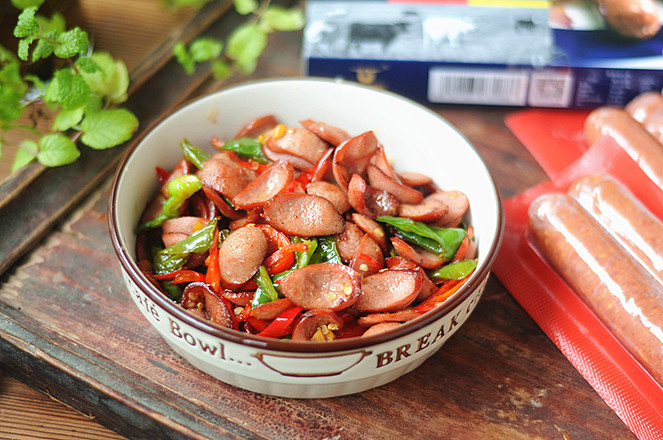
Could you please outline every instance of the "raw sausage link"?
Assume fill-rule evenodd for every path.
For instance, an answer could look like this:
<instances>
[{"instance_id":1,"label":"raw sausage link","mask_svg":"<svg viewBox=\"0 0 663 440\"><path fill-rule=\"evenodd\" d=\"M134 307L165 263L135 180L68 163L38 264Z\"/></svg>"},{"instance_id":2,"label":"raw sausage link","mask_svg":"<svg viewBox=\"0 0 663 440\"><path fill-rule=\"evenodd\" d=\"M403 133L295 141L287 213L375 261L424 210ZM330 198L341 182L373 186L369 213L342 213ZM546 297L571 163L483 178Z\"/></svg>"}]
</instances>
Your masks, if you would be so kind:
<instances>
[{"instance_id":1,"label":"raw sausage link","mask_svg":"<svg viewBox=\"0 0 663 440\"><path fill-rule=\"evenodd\" d=\"M591 145L603 135L611 136L643 170L656 185L663 189L663 146L639 123L630 116L625 110L613 107L602 107L592 111L586 119L584 129L587 142Z\"/></svg>"},{"instance_id":2,"label":"raw sausage link","mask_svg":"<svg viewBox=\"0 0 663 440\"><path fill-rule=\"evenodd\" d=\"M573 184L569 190L569 194L576 200L601 223L604 228L610 233L650 271L657 279L663 283L663 223L650 211L622 184L611 176L603 175L585 176Z\"/></svg>"},{"instance_id":3,"label":"raw sausage link","mask_svg":"<svg viewBox=\"0 0 663 440\"><path fill-rule=\"evenodd\" d=\"M599 11L611 28L620 34L627 37L639 39L647 39L653 37L659 30L661 25L659 19L657 5L654 0L596 0Z\"/></svg>"},{"instance_id":4,"label":"raw sausage link","mask_svg":"<svg viewBox=\"0 0 663 440\"><path fill-rule=\"evenodd\" d=\"M640 265L573 199L565 194L557 193L547 193L534 200L529 207L529 220L533 240L540 252L621 342L655 377L659 382L663 383L663 298L660 284Z\"/></svg>"}]
</instances>

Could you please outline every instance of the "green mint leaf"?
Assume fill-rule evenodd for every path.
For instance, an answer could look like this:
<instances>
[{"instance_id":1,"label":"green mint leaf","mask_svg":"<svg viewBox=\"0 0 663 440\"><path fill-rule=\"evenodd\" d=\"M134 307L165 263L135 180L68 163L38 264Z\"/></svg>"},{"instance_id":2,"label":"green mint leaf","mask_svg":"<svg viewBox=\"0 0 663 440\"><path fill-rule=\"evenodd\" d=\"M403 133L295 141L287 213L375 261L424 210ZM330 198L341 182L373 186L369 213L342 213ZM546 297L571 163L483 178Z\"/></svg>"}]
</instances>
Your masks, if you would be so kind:
<instances>
[{"instance_id":1,"label":"green mint leaf","mask_svg":"<svg viewBox=\"0 0 663 440\"><path fill-rule=\"evenodd\" d=\"M92 114L86 115L81 124L81 128L83 133L81 139L83 143L95 149L104 149L113 147L122 143L130 139L138 126L138 121L135 115L128 110L120 108L120 109L103 110Z\"/></svg>"},{"instance_id":2,"label":"green mint leaf","mask_svg":"<svg viewBox=\"0 0 663 440\"><path fill-rule=\"evenodd\" d=\"M66 31L66 22L64 16L60 13L56 11L50 18L40 15L36 15L35 18L38 23L40 27L40 32L43 34L53 31L60 33Z\"/></svg>"},{"instance_id":3,"label":"green mint leaf","mask_svg":"<svg viewBox=\"0 0 663 440\"><path fill-rule=\"evenodd\" d=\"M219 57L223 48L223 43L218 40L211 38L197 38L190 45L189 52L192 58L196 62L205 62Z\"/></svg>"},{"instance_id":4,"label":"green mint leaf","mask_svg":"<svg viewBox=\"0 0 663 440\"><path fill-rule=\"evenodd\" d=\"M1 45L0 46L0 63L6 63L15 62L17 57L13 54L14 53Z\"/></svg>"},{"instance_id":5,"label":"green mint leaf","mask_svg":"<svg viewBox=\"0 0 663 440\"><path fill-rule=\"evenodd\" d=\"M30 7L37 7L41 6L42 3L43 5L44 0L11 0L11 4L18 9L23 10Z\"/></svg>"},{"instance_id":6,"label":"green mint leaf","mask_svg":"<svg viewBox=\"0 0 663 440\"><path fill-rule=\"evenodd\" d=\"M277 6L270 6L263 15L260 23L260 27L267 32L278 31L294 31L302 29L305 23L305 18L303 12L299 9L295 8L289 9Z\"/></svg>"},{"instance_id":7,"label":"green mint leaf","mask_svg":"<svg viewBox=\"0 0 663 440\"><path fill-rule=\"evenodd\" d=\"M89 72L81 70L81 75L84 77L92 92L100 95L105 98L108 98L111 103L119 103L124 102L127 98L127 92L129 85L129 74L125 63L120 60L115 60L108 52L95 52L90 57L90 61L94 62L99 68L99 70Z\"/></svg>"},{"instance_id":8,"label":"green mint leaf","mask_svg":"<svg viewBox=\"0 0 663 440\"><path fill-rule=\"evenodd\" d=\"M23 141L21 145L16 151L11 171L14 172L26 166L30 163L35 160L38 149L37 144L31 140L27 140Z\"/></svg>"},{"instance_id":9,"label":"green mint leaf","mask_svg":"<svg viewBox=\"0 0 663 440\"><path fill-rule=\"evenodd\" d=\"M221 60L216 59L211 62L211 70L212 74L215 79L224 79L230 77L232 74L232 67L227 63Z\"/></svg>"},{"instance_id":10,"label":"green mint leaf","mask_svg":"<svg viewBox=\"0 0 663 440\"><path fill-rule=\"evenodd\" d=\"M13 33L15 37L19 38L32 37L36 36L39 32L39 25L35 18L35 15L38 8L36 7L28 7L22 11L19 15L17 19L17 23L14 29Z\"/></svg>"},{"instance_id":11,"label":"green mint leaf","mask_svg":"<svg viewBox=\"0 0 663 440\"><path fill-rule=\"evenodd\" d=\"M68 137L62 134L47 134L40 139L38 143L39 149L37 156L37 160L44 165L50 167L65 165L73 162L80 156L80 152L73 141Z\"/></svg>"},{"instance_id":12,"label":"green mint leaf","mask_svg":"<svg viewBox=\"0 0 663 440\"><path fill-rule=\"evenodd\" d=\"M11 63L4 66L0 71L0 121L4 121L11 122L16 120L23 114L25 107L22 103L23 98L28 89L27 84L21 79L18 63Z\"/></svg>"},{"instance_id":13,"label":"green mint leaf","mask_svg":"<svg viewBox=\"0 0 663 440\"><path fill-rule=\"evenodd\" d=\"M32 54L32 61L34 62L40 59L46 58L54 52L55 46L52 41L56 39L58 35L58 31L50 31L43 36L45 37L39 39Z\"/></svg>"},{"instance_id":14,"label":"green mint leaf","mask_svg":"<svg viewBox=\"0 0 663 440\"><path fill-rule=\"evenodd\" d=\"M60 111L55 118L52 125L52 131L65 131L73 127L81 121L83 117L84 113L85 107L79 107L79 108L64 110Z\"/></svg>"},{"instance_id":15,"label":"green mint leaf","mask_svg":"<svg viewBox=\"0 0 663 440\"><path fill-rule=\"evenodd\" d=\"M259 5L257 0L234 0L234 5L235 9L239 14L243 15L247 15L254 12L258 9Z\"/></svg>"},{"instance_id":16,"label":"green mint leaf","mask_svg":"<svg viewBox=\"0 0 663 440\"><path fill-rule=\"evenodd\" d=\"M33 36L29 36L19 40L18 45L17 54L20 59L24 61L27 61L29 57L29 52L30 46L35 39Z\"/></svg>"},{"instance_id":17,"label":"green mint leaf","mask_svg":"<svg viewBox=\"0 0 663 440\"><path fill-rule=\"evenodd\" d=\"M227 53L228 57L233 60L239 69L244 74L251 74L256 68L258 59L266 47L267 41L267 34L253 23L246 23L239 26L232 31L228 38Z\"/></svg>"},{"instance_id":18,"label":"green mint leaf","mask_svg":"<svg viewBox=\"0 0 663 440\"><path fill-rule=\"evenodd\" d=\"M46 85L42 79L35 75L30 74L26 74L24 78L25 81L32 83L33 86L38 89L39 95L43 95L45 93L46 89Z\"/></svg>"},{"instance_id":19,"label":"green mint leaf","mask_svg":"<svg viewBox=\"0 0 663 440\"><path fill-rule=\"evenodd\" d=\"M47 89L44 99L48 102L57 103L64 109L74 109L82 106L87 102L90 97L90 88L81 74L76 74L66 67L55 72L54 76Z\"/></svg>"},{"instance_id":20,"label":"green mint leaf","mask_svg":"<svg viewBox=\"0 0 663 440\"><path fill-rule=\"evenodd\" d=\"M87 33L78 27L76 27L68 31L59 34L56 42L60 44L55 48L54 53L58 58L70 58L85 52L89 45L89 41Z\"/></svg>"},{"instance_id":21,"label":"green mint leaf","mask_svg":"<svg viewBox=\"0 0 663 440\"><path fill-rule=\"evenodd\" d=\"M195 69L195 63L192 57L189 53L184 43L178 41L173 48L173 54L178 62L184 69L186 73L190 75L194 73Z\"/></svg>"},{"instance_id":22,"label":"green mint leaf","mask_svg":"<svg viewBox=\"0 0 663 440\"><path fill-rule=\"evenodd\" d=\"M82 72L89 73L101 72L101 68L92 58L88 57L78 57L75 62L76 68Z\"/></svg>"}]
</instances>

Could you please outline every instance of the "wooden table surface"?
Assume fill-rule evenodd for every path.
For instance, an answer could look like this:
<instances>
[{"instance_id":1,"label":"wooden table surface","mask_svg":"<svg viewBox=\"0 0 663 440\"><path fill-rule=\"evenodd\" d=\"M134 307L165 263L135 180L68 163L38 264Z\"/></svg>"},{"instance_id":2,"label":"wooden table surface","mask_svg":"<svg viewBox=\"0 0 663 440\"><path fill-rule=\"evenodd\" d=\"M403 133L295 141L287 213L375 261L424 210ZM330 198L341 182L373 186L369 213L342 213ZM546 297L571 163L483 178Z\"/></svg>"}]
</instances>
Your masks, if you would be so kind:
<instances>
[{"instance_id":1,"label":"wooden table surface","mask_svg":"<svg viewBox=\"0 0 663 440\"><path fill-rule=\"evenodd\" d=\"M500 439L631 439L635 438L493 275L474 314L443 348L414 371L385 386L354 395L330 399L294 400L258 395L226 385L198 372L170 350L138 312L125 289L105 224L111 175L123 148L112 153L92 154L66 169L37 171L28 186L17 191L22 195L0 203L0 236L3 242L16 235L21 254L0 247L2 261L9 262L0 279L0 439L193 439L216 438L241 439L403 439L407 438ZM505 199L545 179L545 174L504 124L504 117L517 109L490 107L430 106L467 137L487 163ZM141 118L142 128L187 100L223 87L203 72L191 77L184 76L170 60L154 67L154 75L131 94L129 104ZM275 35L254 77L298 76L301 32ZM202 33L221 36L235 17L224 14Z\"/></svg>"}]
</instances>

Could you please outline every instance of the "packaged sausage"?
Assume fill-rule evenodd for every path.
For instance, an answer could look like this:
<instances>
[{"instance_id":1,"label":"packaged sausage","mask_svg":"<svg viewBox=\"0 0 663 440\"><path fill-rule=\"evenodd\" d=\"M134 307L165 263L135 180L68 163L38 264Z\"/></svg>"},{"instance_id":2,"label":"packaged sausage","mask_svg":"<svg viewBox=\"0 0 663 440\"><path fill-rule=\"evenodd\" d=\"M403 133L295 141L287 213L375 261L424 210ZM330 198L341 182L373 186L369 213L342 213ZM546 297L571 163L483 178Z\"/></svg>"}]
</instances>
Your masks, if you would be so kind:
<instances>
[{"instance_id":1,"label":"packaged sausage","mask_svg":"<svg viewBox=\"0 0 663 440\"><path fill-rule=\"evenodd\" d=\"M569 195L573 198L590 214L646 269L663 284L663 223L637 198L623 184L613 177L608 175L590 175L575 181L569 190Z\"/></svg>"},{"instance_id":2,"label":"packaged sausage","mask_svg":"<svg viewBox=\"0 0 663 440\"><path fill-rule=\"evenodd\" d=\"M663 286L616 241L601 224L574 199L566 194L553 192L540 195L529 206L528 214L531 236L537 249L551 265L618 339L654 377L659 383L663 383Z\"/></svg>"},{"instance_id":3,"label":"packaged sausage","mask_svg":"<svg viewBox=\"0 0 663 440\"><path fill-rule=\"evenodd\" d=\"M610 136L602 136L590 146L585 145L581 132L586 115L576 114L576 120L562 127L552 111L527 110L518 115L518 122L528 133L518 132L512 120L507 122L512 130L539 161L551 179L505 200L505 235L493 272L572 364L639 439L663 439L663 379L660 361L663 351L663 339L659 339L663 304L658 296L663 290L659 281L616 240L576 199L569 196L571 187L589 176L607 176L619 183L656 219L663 220L663 192L648 176L634 159ZM546 252L542 238L536 236L545 224L552 224L564 231L551 240L557 250ZM585 247L576 248L577 243L586 243L587 247L595 246L598 241L605 251L596 261L582 259ZM547 118L548 136L534 136L538 127L526 118L531 111L537 121ZM533 218L541 222L531 226L528 210L544 209L547 215ZM580 233L576 215L592 226ZM570 234L577 240L572 247L562 237ZM606 283L598 290L604 295L600 296L591 288ZM567 271L570 261L575 267L576 274ZM610 283L631 285L620 290ZM608 271L616 271L612 278L605 278ZM564 139L558 139L559 131L564 132ZM599 270L591 264L603 265ZM570 118L566 112L561 119ZM658 320L652 326L650 320Z\"/></svg>"}]
</instances>

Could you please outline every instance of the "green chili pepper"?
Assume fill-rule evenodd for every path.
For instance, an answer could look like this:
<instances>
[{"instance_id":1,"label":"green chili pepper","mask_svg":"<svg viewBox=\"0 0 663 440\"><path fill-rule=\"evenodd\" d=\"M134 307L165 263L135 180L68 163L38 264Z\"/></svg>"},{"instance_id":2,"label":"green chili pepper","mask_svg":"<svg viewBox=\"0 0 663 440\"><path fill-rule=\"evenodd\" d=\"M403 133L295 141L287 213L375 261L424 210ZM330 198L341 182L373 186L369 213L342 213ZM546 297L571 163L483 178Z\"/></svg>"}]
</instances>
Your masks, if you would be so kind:
<instances>
[{"instance_id":1,"label":"green chili pepper","mask_svg":"<svg viewBox=\"0 0 663 440\"><path fill-rule=\"evenodd\" d=\"M342 264L342 261L337 249L335 236L331 235L329 236L322 236L317 238L318 245L309 262L309 264L316 264L322 262L328 262Z\"/></svg>"},{"instance_id":2,"label":"green chili pepper","mask_svg":"<svg viewBox=\"0 0 663 440\"><path fill-rule=\"evenodd\" d=\"M167 280L161 280L161 284L169 298L174 301L177 302L181 301L183 291L178 285L174 284Z\"/></svg>"},{"instance_id":3,"label":"green chili pepper","mask_svg":"<svg viewBox=\"0 0 663 440\"><path fill-rule=\"evenodd\" d=\"M165 220L178 217L180 208L188 198L202 188L202 181L195 175L184 175L175 178L170 181L167 186L169 197L164 203L162 207L162 213L154 219L143 224L139 227L139 233L147 229L160 226Z\"/></svg>"},{"instance_id":4,"label":"green chili pepper","mask_svg":"<svg viewBox=\"0 0 663 440\"><path fill-rule=\"evenodd\" d=\"M187 260L191 253L201 253L207 251L210 247L212 243L214 235L214 230L216 226L216 218L205 226L179 242L158 252L153 262L153 271L157 274L163 274L172 272L181 268Z\"/></svg>"},{"instance_id":5,"label":"green chili pepper","mask_svg":"<svg viewBox=\"0 0 663 440\"><path fill-rule=\"evenodd\" d=\"M398 233L407 241L437 254L446 260L453 258L466 234L465 230L461 228L443 228L431 226L408 218L385 216L377 217L378 221L386 223L397 229Z\"/></svg>"},{"instance_id":6,"label":"green chili pepper","mask_svg":"<svg viewBox=\"0 0 663 440\"><path fill-rule=\"evenodd\" d=\"M468 259L466 260L462 260L450 263L428 273L429 277L435 280L439 280L443 279L448 280L460 280L466 277L476 269L477 265L477 259Z\"/></svg>"},{"instance_id":7,"label":"green chili pepper","mask_svg":"<svg viewBox=\"0 0 663 440\"><path fill-rule=\"evenodd\" d=\"M239 139L231 140L225 143L220 149L232 151L242 156L252 159L256 162L266 164L271 162L266 156L265 158L260 142L255 139L245 137Z\"/></svg>"},{"instance_id":8,"label":"green chili pepper","mask_svg":"<svg viewBox=\"0 0 663 440\"><path fill-rule=\"evenodd\" d=\"M268 272L266 267L261 265L257 273L254 275L253 280L258 286L255 292L252 302L253 307L276 300L279 296L275 288L272 280Z\"/></svg>"},{"instance_id":9,"label":"green chili pepper","mask_svg":"<svg viewBox=\"0 0 663 440\"><path fill-rule=\"evenodd\" d=\"M292 237L291 241L296 243L301 242L306 243L308 250L304 252L295 252L295 266L297 269L302 268L306 266L311 263L312 257L318 246L318 240L315 238L305 239L301 237Z\"/></svg>"},{"instance_id":10,"label":"green chili pepper","mask_svg":"<svg viewBox=\"0 0 663 440\"><path fill-rule=\"evenodd\" d=\"M194 164L198 169L202 169L205 161L209 160L210 156L205 152L201 149L197 147L185 138L179 143L186 159Z\"/></svg>"}]
</instances>

